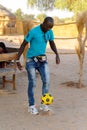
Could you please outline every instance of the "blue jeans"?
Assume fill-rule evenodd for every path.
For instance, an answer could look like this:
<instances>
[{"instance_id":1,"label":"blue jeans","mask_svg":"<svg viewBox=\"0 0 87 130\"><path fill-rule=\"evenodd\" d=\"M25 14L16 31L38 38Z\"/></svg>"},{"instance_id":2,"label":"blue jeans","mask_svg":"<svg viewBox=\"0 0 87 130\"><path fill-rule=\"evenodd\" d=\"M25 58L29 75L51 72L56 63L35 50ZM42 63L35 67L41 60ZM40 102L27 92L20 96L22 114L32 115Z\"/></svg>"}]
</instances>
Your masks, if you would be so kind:
<instances>
[{"instance_id":1,"label":"blue jeans","mask_svg":"<svg viewBox=\"0 0 87 130\"><path fill-rule=\"evenodd\" d=\"M37 69L40 74L43 85L42 83L42 96L45 92L46 94L49 90L50 82L49 70L47 61L43 62L38 62L40 61L35 62L32 58L28 58L30 59L27 59L26 65L26 69L28 74L28 82L29 80L28 85L28 98L29 106L34 105L35 104L34 93L34 89L36 85L36 71Z\"/></svg>"}]
</instances>

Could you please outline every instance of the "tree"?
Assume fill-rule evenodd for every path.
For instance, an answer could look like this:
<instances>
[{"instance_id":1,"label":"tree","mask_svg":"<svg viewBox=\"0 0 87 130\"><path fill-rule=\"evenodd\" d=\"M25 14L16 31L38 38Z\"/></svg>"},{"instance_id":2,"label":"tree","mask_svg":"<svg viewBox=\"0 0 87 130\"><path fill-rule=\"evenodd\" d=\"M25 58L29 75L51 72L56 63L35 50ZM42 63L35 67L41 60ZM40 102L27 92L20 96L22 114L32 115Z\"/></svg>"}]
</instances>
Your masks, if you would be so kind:
<instances>
[{"instance_id":1,"label":"tree","mask_svg":"<svg viewBox=\"0 0 87 130\"><path fill-rule=\"evenodd\" d=\"M41 23L43 21L46 16L46 14L39 14L37 17L37 18Z\"/></svg>"},{"instance_id":2,"label":"tree","mask_svg":"<svg viewBox=\"0 0 87 130\"><path fill-rule=\"evenodd\" d=\"M74 11L72 12L77 13L79 11L83 11L87 10L87 0L27 0L27 5L33 7L35 6L36 7L41 11L43 12L44 11L50 10L51 8L51 10L55 8L64 10L65 9L69 10L70 11Z\"/></svg>"},{"instance_id":3,"label":"tree","mask_svg":"<svg viewBox=\"0 0 87 130\"><path fill-rule=\"evenodd\" d=\"M27 5L31 7L35 7L34 6L38 8L39 10L43 12L44 11L50 10L51 8L51 11L54 7L55 0L27 0Z\"/></svg>"},{"instance_id":4,"label":"tree","mask_svg":"<svg viewBox=\"0 0 87 130\"><path fill-rule=\"evenodd\" d=\"M17 9L15 13L16 17L18 20L22 20L23 16L23 13L20 8L18 9Z\"/></svg>"},{"instance_id":5,"label":"tree","mask_svg":"<svg viewBox=\"0 0 87 130\"><path fill-rule=\"evenodd\" d=\"M77 13L79 11L83 11L87 10L87 0L56 0L55 3L55 7L59 9L68 9L70 11L74 11L72 12Z\"/></svg>"},{"instance_id":6,"label":"tree","mask_svg":"<svg viewBox=\"0 0 87 130\"><path fill-rule=\"evenodd\" d=\"M23 17L24 20L34 20L35 18L36 17L32 14L28 15L29 14L24 14Z\"/></svg>"}]
</instances>

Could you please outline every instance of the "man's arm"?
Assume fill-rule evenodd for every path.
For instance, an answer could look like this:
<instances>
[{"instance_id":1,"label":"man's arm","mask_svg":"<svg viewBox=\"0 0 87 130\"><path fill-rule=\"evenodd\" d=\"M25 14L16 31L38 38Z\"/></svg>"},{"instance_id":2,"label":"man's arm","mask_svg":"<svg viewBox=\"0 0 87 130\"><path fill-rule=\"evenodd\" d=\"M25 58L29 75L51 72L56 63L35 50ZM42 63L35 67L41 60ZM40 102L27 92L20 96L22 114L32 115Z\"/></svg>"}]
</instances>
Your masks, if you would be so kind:
<instances>
[{"instance_id":1,"label":"man's arm","mask_svg":"<svg viewBox=\"0 0 87 130\"><path fill-rule=\"evenodd\" d=\"M25 48L25 46L29 43L24 40L19 49L17 60L19 60L21 55L23 52Z\"/></svg>"},{"instance_id":2,"label":"man's arm","mask_svg":"<svg viewBox=\"0 0 87 130\"><path fill-rule=\"evenodd\" d=\"M19 49L17 60L17 65L20 71L22 68L22 67L19 61L20 57L22 54L25 48L25 46L29 43L25 40L24 40Z\"/></svg>"},{"instance_id":3,"label":"man's arm","mask_svg":"<svg viewBox=\"0 0 87 130\"><path fill-rule=\"evenodd\" d=\"M56 55L56 64L59 64L60 62L60 60L58 52L55 44L54 41L49 41L50 46L52 50Z\"/></svg>"}]
</instances>

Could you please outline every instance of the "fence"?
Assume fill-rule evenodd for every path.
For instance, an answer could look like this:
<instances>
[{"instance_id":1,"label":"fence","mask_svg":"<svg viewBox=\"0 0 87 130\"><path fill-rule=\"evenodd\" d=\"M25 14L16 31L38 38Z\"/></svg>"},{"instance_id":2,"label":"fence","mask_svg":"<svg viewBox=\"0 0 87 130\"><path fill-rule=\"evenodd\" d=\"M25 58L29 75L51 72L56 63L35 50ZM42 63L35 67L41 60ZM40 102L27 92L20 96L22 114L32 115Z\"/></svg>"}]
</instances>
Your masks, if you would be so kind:
<instances>
[{"instance_id":1,"label":"fence","mask_svg":"<svg viewBox=\"0 0 87 130\"><path fill-rule=\"evenodd\" d=\"M53 27L53 30L55 35L55 39L65 40L68 39L76 39L78 34L76 24L76 22L72 22L70 23L58 24Z\"/></svg>"},{"instance_id":2,"label":"fence","mask_svg":"<svg viewBox=\"0 0 87 130\"><path fill-rule=\"evenodd\" d=\"M24 34L25 36L26 33L31 27L36 25L40 23L28 21L17 21L19 20L15 21L11 21L14 22L15 22L15 26L7 26L7 23L10 21L6 20L0 20L0 35L12 35L16 34L21 35L22 33L22 35ZM55 24L53 28L54 34L56 39L72 39L77 38L77 33L78 35L76 24L76 22L72 22L72 23L56 24Z\"/></svg>"}]
</instances>

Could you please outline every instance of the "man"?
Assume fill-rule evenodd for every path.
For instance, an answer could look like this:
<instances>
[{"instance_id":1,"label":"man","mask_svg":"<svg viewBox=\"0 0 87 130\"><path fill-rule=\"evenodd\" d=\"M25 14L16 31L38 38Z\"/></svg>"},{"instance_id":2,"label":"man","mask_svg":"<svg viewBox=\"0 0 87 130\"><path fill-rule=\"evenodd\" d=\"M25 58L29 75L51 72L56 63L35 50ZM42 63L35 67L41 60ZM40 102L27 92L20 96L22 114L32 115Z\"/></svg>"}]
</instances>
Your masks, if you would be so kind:
<instances>
[{"instance_id":1,"label":"man","mask_svg":"<svg viewBox=\"0 0 87 130\"><path fill-rule=\"evenodd\" d=\"M52 17L46 17L41 25L39 25L30 30L27 35L26 35L22 44L19 50L17 64L19 69L21 70L21 66L22 67L19 61L19 59L24 50L25 46L29 43L30 43L30 46L27 52L26 57L26 68L28 76L28 82L29 80L28 87L28 95L29 103L29 107L28 111L33 114L38 114L38 111L36 107L35 106L34 92L34 88L36 85L36 71L37 69L40 74L43 85L42 83L42 95L49 92L50 80L48 65L47 60L46 54L45 56L47 43L49 41L50 46L52 50L53 50L56 55L56 64L58 64L60 63L60 59L54 42L54 35L52 30L51 30L54 24L54 21ZM47 105L41 104L41 105L40 109L45 111L49 111L50 109Z\"/></svg>"},{"instance_id":2,"label":"man","mask_svg":"<svg viewBox=\"0 0 87 130\"><path fill-rule=\"evenodd\" d=\"M4 42L0 42L0 54L7 53L8 53L7 49ZM7 62L4 61L0 62L0 68L4 68L6 63Z\"/></svg>"}]
</instances>

